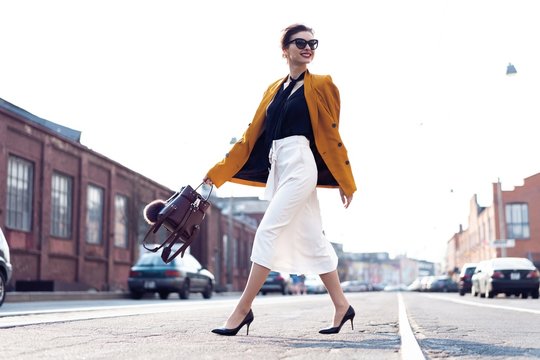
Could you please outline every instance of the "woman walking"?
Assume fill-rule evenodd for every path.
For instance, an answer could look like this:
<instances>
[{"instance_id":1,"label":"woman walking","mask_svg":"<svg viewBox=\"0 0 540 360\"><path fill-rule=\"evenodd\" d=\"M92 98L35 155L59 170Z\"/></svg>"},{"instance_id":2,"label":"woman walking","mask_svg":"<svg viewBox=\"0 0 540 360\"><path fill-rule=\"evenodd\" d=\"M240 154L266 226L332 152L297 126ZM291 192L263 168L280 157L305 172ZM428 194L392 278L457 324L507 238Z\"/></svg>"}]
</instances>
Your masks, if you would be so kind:
<instances>
[{"instance_id":1,"label":"woman walking","mask_svg":"<svg viewBox=\"0 0 540 360\"><path fill-rule=\"evenodd\" d=\"M270 270L296 274L318 274L327 288L335 309L332 326L319 330L321 334L338 333L345 322L350 320L352 328L355 313L342 291L337 272L337 256L329 241L324 237L316 187L338 188L341 199L346 209L350 205L356 187L346 150L338 130L339 123L340 101L339 93L330 76L310 74L307 67L314 58L318 43L311 28L301 24L294 24L284 29L281 40L282 54L289 66L289 75L273 83L267 89L251 123L240 140L231 149L224 159L210 169L204 179L205 184L220 186L227 181L254 186L266 186L264 197L270 203L256 233L251 256L252 266L246 286L235 309L230 315L223 327L211 331L220 335L236 335L244 325L248 331L254 317L251 307Z\"/></svg>"}]
</instances>

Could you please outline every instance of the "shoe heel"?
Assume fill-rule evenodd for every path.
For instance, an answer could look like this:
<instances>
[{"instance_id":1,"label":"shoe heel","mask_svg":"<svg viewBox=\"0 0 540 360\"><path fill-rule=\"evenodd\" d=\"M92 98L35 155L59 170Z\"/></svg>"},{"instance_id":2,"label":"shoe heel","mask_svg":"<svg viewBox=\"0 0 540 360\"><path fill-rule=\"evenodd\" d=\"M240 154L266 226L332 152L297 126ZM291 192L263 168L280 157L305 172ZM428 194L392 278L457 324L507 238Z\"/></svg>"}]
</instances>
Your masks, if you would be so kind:
<instances>
[{"instance_id":1,"label":"shoe heel","mask_svg":"<svg viewBox=\"0 0 540 360\"><path fill-rule=\"evenodd\" d=\"M249 335L249 327L251 323L252 322L246 324L247 326L246 336Z\"/></svg>"},{"instance_id":2,"label":"shoe heel","mask_svg":"<svg viewBox=\"0 0 540 360\"><path fill-rule=\"evenodd\" d=\"M351 326L352 330L354 330L353 319L355 318L351 318Z\"/></svg>"}]
</instances>

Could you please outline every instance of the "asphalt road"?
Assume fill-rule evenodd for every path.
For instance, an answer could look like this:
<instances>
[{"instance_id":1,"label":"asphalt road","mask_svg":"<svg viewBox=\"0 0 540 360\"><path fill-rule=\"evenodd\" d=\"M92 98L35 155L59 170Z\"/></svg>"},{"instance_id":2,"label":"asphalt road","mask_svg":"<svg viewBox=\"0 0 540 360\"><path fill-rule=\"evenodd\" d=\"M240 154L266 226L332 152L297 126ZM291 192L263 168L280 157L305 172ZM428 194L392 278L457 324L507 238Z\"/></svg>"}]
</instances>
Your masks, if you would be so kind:
<instances>
[{"instance_id":1,"label":"asphalt road","mask_svg":"<svg viewBox=\"0 0 540 360\"><path fill-rule=\"evenodd\" d=\"M164 301L156 299L139 301L128 300L70 301L19 303L6 303L0 310L0 355L7 359L276 359L532 359L540 357L540 300L510 298L482 299L452 294L433 294L376 292L348 294L349 298L356 311L353 330L348 322L337 335L320 335L317 329L330 325L333 310L328 295L288 296L274 295L258 296L253 307L255 318L246 337L245 327L234 337L222 337L209 332L212 328L221 326L236 302L236 296L215 296L211 301L196 297L186 301L171 299Z\"/></svg>"}]
</instances>

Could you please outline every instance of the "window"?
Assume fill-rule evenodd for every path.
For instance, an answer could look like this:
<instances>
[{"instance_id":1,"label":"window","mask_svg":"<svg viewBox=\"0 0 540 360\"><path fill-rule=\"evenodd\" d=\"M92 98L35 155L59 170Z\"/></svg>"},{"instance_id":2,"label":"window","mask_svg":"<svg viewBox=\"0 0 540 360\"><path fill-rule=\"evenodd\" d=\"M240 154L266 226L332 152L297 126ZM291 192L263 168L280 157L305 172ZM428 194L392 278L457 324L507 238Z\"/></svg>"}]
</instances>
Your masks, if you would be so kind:
<instances>
[{"instance_id":1,"label":"window","mask_svg":"<svg viewBox=\"0 0 540 360\"><path fill-rule=\"evenodd\" d=\"M63 238L71 238L72 218L72 185L73 181L71 177L65 176L55 172L52 177L51 194L51 235Z\"/></svg>"},{"instance_id":2,"label":"window","mask_svg":"<svg viewBox=\"0 0 540 360\"><path fill-rule=\"evenodd\" d=\"M507 234L507 238L511 239L528 238L530 237L528 214L528 205L525 203L516 203L512 204L506 204L506 216Z\"/></svg>"},{"instance_id":3,"label":"window","mask_svg":"<svg viewBox=\"0 0 540 360\"><path fill-rule=\"evenodd\" d=\"M25 231L30 231L32 224L32 214L33 210L32 205L34 168L32 163L23 159L13 156L9 156L8 163L6 207L7 212L6 217L6 226L13 229Z\"/></svg>"},{"instance_id":4,"label":"window","mask_svg":"<svg viewBox=\"0 0 540 360\"><path fill-rule=\"evenodd\" d=\"M142 243L147 232L150 226L145 220L143 215L146 204L141 203L140 205L139 203L139 209L137 213L137 241L140 245Z\"/></svg>"},{"instance_id":5,"label":"window","mask_svg":"<svg viewBox=\"0 0 540 360\"><path fill-rule=\"evenodd\" d=\"M90 184L87 189L87 217L86 221L87 225L86 230L86 242L90 244L102 244L103 240L103 220L104 198L104 190L101 188Z\"/></svg>"},{"instance_id":6,"label":"window","mask_svg":"<svg viewBox=\"0 0 540 360\"><path fill-rule=\"evenodd\" d=\"M128 204L127 197L120 195L115 195L115 221L114 242L115 246L123 248L128 248Z\"/></svg>"}]
</instances>

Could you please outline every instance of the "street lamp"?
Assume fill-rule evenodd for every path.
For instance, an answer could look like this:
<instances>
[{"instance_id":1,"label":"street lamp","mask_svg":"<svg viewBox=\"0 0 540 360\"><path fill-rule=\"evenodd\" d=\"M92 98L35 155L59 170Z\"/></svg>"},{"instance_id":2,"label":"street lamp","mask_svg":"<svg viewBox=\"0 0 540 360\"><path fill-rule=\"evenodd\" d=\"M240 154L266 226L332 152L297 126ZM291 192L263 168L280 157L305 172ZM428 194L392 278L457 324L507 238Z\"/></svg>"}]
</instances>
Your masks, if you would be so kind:
<instances>
[{"instance_id":1,"label":"street lamp","mask_svg":"<svg viewBox=\"0 0 540 360\"><path fill-rule=\"evenodd\" d=\"M517 71L514 65L510 63L507 66L506 75L508 76L512 76L517 74Z\"/></svg>"}]
</instances>

